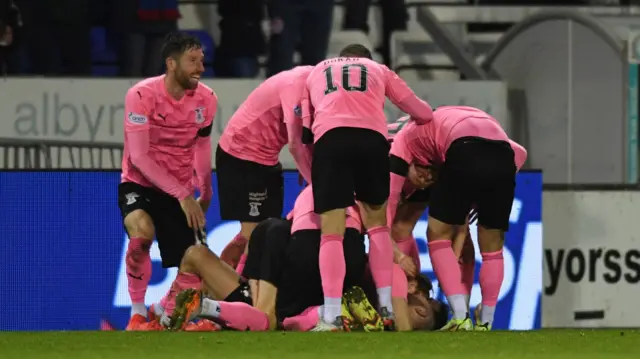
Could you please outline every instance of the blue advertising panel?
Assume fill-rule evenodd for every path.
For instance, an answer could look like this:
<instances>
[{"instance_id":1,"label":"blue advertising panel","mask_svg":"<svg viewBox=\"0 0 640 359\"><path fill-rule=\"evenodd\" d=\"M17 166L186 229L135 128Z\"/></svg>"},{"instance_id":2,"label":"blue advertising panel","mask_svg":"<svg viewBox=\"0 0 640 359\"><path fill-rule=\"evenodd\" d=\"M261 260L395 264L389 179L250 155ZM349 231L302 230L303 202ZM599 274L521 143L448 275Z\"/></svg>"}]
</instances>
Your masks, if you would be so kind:
<instances>
[{"instance_id":1,"label":"blue advertising panel","mask_svg":"<svg viewBox=\"0 0 640 359\"><path fill-rule=\"evenodd\" d=\"M126 325L130 309L124 260L127 242L117 204L117 186L121 176L116 172L1 172L0 177L0 289L0 330L96 330L109 327L121 329ZM511 229L507 235L505 254L505 280L501 291L494 329L531 329L540 327L540 301L542 282L542 227L541 220L542 178L539 172L519 173L511 220ZM208 244L218 254L239 230L239 223L221 221L215 197L207 216ZM158 301L167 290L176 273L175 269L164 270L161 266L156 244L152 247L153 273L146 299L148 304ZM419 244L423 270L433 279L425 238L426 216L417 224L414 234ZM290 210L300 189L297 172L286 172L285 177L285 215ZM473 289L472 306L481 301L477 282ZM476 282L480 263L480 256L476 249ZM471 228L475 242L475 230Z\"/></svg>"}]
</instances>

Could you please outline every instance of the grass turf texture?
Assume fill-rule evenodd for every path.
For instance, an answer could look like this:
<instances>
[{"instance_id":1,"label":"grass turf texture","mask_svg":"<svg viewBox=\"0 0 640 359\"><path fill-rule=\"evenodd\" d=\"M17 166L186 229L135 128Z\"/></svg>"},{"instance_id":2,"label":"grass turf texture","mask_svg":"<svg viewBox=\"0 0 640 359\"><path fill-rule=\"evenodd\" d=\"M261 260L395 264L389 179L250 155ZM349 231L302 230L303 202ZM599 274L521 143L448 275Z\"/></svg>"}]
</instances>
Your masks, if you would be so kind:
<instances>
[{"instance_id":1,"label":"grass turf texture","mask_svg":"<svg viewBox=\"0 0 640 359\"><path fill-rule=\"evenodd\" d=\"M188 333L153 332L149 333L117 332L0 332L0 357L14 359L48 358L82 359L104 358L127 359L150 358L229 359L262 358L292 359L331 358L375 359L440 358L464 357L475 358L537 358L578 358L582 359L601 358L638 358L638 345L640 341L640 330L542 330L527 332L449 333L244 333L234 332Z\"/></svg>"}]
</instances>

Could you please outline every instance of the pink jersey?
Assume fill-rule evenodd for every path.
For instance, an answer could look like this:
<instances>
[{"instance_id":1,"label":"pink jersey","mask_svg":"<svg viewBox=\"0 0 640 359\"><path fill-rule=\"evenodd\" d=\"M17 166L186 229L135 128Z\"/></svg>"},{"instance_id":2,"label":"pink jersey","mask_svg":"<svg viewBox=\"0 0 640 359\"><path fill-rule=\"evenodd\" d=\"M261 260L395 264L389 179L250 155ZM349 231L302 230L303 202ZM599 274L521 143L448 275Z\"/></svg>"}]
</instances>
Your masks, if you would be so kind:
<instances>
[{"instance_id":1,"label":"pink jersey","mask_svg":"<svg viewBox=\"0 0 640 359\"><path fill-rule=\"evenodd\" d=\"M319 140L325 132L337 127L346 127L370 129L387 136L386 119L384 111L385 96L403 111L409 114L416 122L423 124L432 120L433 112L430 106L425 102L419 99L415 94L397 74L385 66L365 58L345 57L340 57L326 60L315 66L307 80L307 88L302 101L303 125L313 133L314 141Z\"/></svg>"},{"instance_id":2,"label":"pink jersey","mask_svg":"<svg viewBox=\"0 0 640 359\"><path fill-rule=\"evenodd\" d=\"M269 166L277 165L279 159L279 155L282 149L287 143L300 172L306 180L310 182L311 155L309 147L301 143L302 135L302 126L300 104L307 77L314 67L308 66L300 66L288 71L282 72L266 80L252 92L230 119L220 139L219 144L224 151L237 158Z\"/></svg>"},{"instance_id":3,"label":"pink jersey","mask_svg":"<svg viewBox=\"0 0 640 359\"><path fill-rule=\"evenodd\" d=\"M510 140L500 125L498 121L488 114L476 108L463 106L443 106L434 111L434 120L423 126L418 126L414 123L410 122L406 125L394 136L390 154L399 157L409 164L432 165L441 165L444 161L447 150L453 141L462 137L472 136L495 140L509 141L516 155L515 161L518 170L526 159L526 150L516 143ZM402 191L406 184L406 177L391 172L390 193L387 212L389 224L393 221Z\"/></svg>"},{"instance_id":4,"label":"pink jersey","mask_svg":"<svg viewBox=\"0 0 640 359\"><path fill-rule=\"evenodd\" d=\"M217 98L213 90L200 82L195 90L187 91L182 99L176 100L167 91L164 83L165 75L142 80L127 91L125 99L124 138L124 152L122 166L122 182L134 182L143 186L156 188L178 199L182 199L194 194L194 188L198 186L204 199L210 199L212 194L211 171L211 141L210 134L217 107ZM194 170L196 174L195 178L198 183L194 183Z\"/></svg>"},{"instance_id":5,"label":"pink jersey","mask_svg":"<svg viewBox=\"0 0 640 359\"><path fill-rule=\"evenodd\" d=\"M301 230L320 230L320 216L314 212L313 190L311 184L303 189L297 198L292 211L288 216L293 218L291 233ZM362 221L357 206L347 208L346 227L356 229L361 232L362 228Z\"/></svg>"}]
</instances>

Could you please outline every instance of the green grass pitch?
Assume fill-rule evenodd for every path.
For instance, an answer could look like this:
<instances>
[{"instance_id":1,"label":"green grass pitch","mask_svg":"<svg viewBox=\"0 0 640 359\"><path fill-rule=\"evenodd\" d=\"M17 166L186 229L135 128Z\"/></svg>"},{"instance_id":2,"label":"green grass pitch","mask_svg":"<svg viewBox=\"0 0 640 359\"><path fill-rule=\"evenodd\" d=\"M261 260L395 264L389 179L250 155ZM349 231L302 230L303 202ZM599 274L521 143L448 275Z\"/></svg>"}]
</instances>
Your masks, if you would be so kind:
<instances>
[{"instance_id":1,"label":"green grass pitch","mask_svg":"<svg viewBox=\"0 0 640 359\"><path fill-rule=\"evenodd\" d=\"M166 359L226 359L262 358L291 359L340 358L393 359L421 358L426 359L449 358L506 358L515 359L526 358L545 359L559 358L602 359L640 358L640 330L544 330L527 332L449 333L289 333L281 332L259 333L221 332L205 333L125 332L0 332L0 357L9 359L54 358L74 359L79 358L140 359L145 358Z\"/></svg>"}]
</instances>

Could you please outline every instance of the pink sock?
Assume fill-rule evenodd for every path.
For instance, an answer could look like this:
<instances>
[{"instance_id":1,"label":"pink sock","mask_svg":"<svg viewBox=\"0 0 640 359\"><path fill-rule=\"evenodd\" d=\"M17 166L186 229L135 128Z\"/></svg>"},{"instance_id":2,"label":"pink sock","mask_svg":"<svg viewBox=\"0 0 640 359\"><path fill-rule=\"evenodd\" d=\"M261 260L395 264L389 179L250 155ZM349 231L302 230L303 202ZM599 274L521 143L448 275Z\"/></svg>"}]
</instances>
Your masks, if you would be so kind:
<instances>
[{"instance_id":1,"label":"pink sock","mask_svg":"<svg viewBox=\"0 0 640 359\"><path fill-rule=\"evenodd\" d=\"M292 331L308 331L315 327L319 320L319 308L321 308L317 306L307 308L303 313L296 316L284 319L283 324L285 330Z\"/></svg>"},{"instance_id":2,"label":"pink sock","mask_svg":"<svg viewBox=\"0 0 640 359\"><path fill-rule=\"evenodd\" d=\"M236 268L236 272L240 274L242 274L244 268L246 263L247 255L243 253L240 258L238 265Z\"/></svg>"},{"instance_id":3,"label":"pink sock","mask_svg":"<svg viewBox=\"0 0 640 359\"><path fill-rule=\"evenodd\" d=\"M417 243L412 234L410 236L400 239L396 242L400 251L411 258L414 262L419 272L420 272L420 267L421 265L419 256L419 252L418 248Z\"/></svg>"},{"instance_id":4,"label":"pink sock","mask_svg":"<svg viewBox=\"0 0 640 359\"><path fill-rule=\"evenodd\" d=\"M218 301L220 310L218 318L223 321L231 328L242 331L250 330L251 331L265 331L269 329L269 322L265 313L245 303L239 302L228 302Z\"/></svg>"},{"instance_id":5,"label":"pink sock","mask_svg":"<svg viewBox=\"0 0 640 359\"><path fill-rule=\"evenodd\" d=\"M500 251L488 253L482 253L482 263L479 276L479 281L481 290L483 307L487 306L491 307L495 307L497 303L501 286L504 278L504 265L503 252L501 249Z\"/></svg>"},{"instance_id":6,"label":"pink sock","mask_svg":"<svg viewBox=\"0 0 640 359\"><path fill-rule=\"evenodd\" d=\"M369 263L372 275L379 297L379 304L380 308L386 308L392 313L391 288L393 280L393 245L390 236L388 226L378 226L368 230L369 242Z\"/></svg>"},{"instance_id":7,"label":"pink sock","mask_svg":"<svg viewBox=\"0 0 640 359\"><path fill-rule=\"evenodd\" d=\"M248 241L242 234L238 233L225 247L221 253L220 257L222 261L223 261L235 268L241 255L244 253L244 250Z\"/></svg>"},{"instance_id":8,"label":"pink sock","mask_svg":"<svg viewBox=\"0 0 640 359\"><path fill-rule=\"evenodd\" d=\"M149 251L150 251L151 241L136 237L129 240L126 256L126 268L128 283L128 290L133 304L144 304L145 300L145 296L152 272L152 266Z\"/></svg>"},{"instance_id":9,"label":"pink sock","mask_svg":"<svg viewBox=\"0 0 640 359\"><path fill-rule=\"evenodd\" d=\"M346 265L344 256L343 241L343 236L335 234L322 234L319 255L319 266L324 297L324 309L323 318L326 322L331 323L341 314L341 310L343 286L346 273Z\"/></svg>"},{"instance_id":10,"label":"pink sock","mask_svg":"<svg viewBox=\"0 0 640 359\"><path fill-rule=\"evenodd\" d=\"M436 240L428 243L431 262L435 273L441 287L447 298L453 312L455 319L464 319L467 313L467 309L465 295L466 290L462 282L462 277L459 264L455 254L453 251L451 241L447 240Z\"/></svg>"},{"instance_id":11,"label":"pink sock","mask_svg":"<svg viewBox=\"0 0 640 359\"><path fill-rule=\"evenodd\" d=\"M164 315L170 316L175 308L175 299L178 294L183 291L187 289L200 289L202 283L201 279L197 275L183 272L179 272L172 284L172 285L166 296L165 294L166 299L164 307Z\"/></svg>"},{"instance_id":12,"label":"pink sock","mask_svg":"<svg viewBox=\"0 0 640 359\"><path fill-rule=\"evenodd\" d=\"M467 264L467 262L460 263L460 266L462 282L464 286L466 295L470 295L471 293L474 282L475 268L475 261Z\"/></svg>"}]
</instances>

